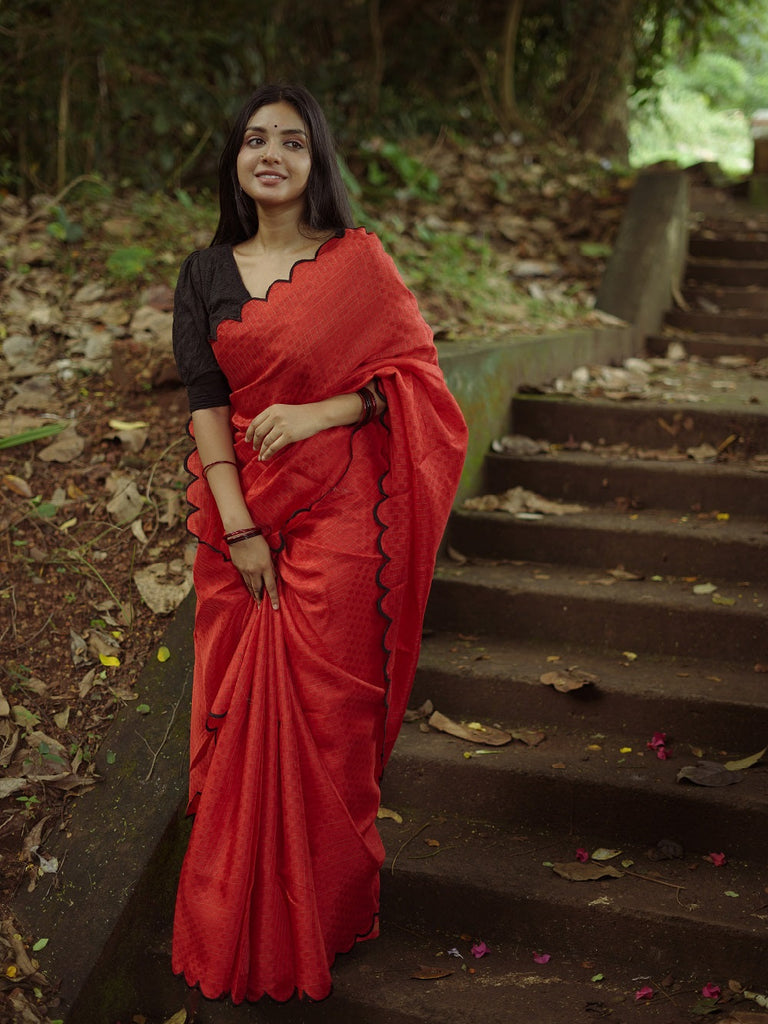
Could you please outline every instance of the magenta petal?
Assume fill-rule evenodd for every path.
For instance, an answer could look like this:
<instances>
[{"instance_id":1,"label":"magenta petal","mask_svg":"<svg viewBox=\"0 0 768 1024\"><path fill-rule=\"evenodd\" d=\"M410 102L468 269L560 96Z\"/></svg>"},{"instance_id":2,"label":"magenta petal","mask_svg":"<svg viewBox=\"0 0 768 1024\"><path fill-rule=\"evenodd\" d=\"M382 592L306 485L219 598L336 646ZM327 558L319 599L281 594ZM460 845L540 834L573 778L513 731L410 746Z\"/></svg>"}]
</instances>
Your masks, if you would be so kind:
<instances>
[{"instance_id":1,"label":"magenta petal","mask_svg":"<svg viewBox=\"0 0 768 1024\"><path fill-rule=\"evenodd\" d=\"M635 1000L639 1001L653 998L654 992L652 987L648 986L644 986L635 993Z\"/></svg>"},{"instance_id":2,"label":"magenta petal","mask_svg":"<svg viewBox=\"0 0 768 1024\"><path fill-rule=\"evenodd\" d=\"M551 959L551 955L547 953L539 954L538 953L533 955L533 959L535 963L542 964L547 964Z\"/></svg>"},{"instance_id":3,"label":"magenta petal","mask_svg":"<svg viewBox=\"0 0 768 1024\"><path fill-rule=\"evenodd\" d=\"M576 860L583 863L589 861L589 854L587 850L582 848L578 848L575 853Z\"/></svg>"},{"instance_id":4,"label":"magenta petal","mask_svg":"<svg viewBox=\"0 0 768 1024\"><path fill-rule=\"evenodd\" d=\"M728 862L724 853L717 853L713 852L708 855L708 857L715 867L719 867L723 866Z\"/></svg>"},{"instance_id":5,"label":"magenta petal","mask_svg":"<svg viewBox=\"0 0 768 1024\"><path fill-rule=\"evenodd\" d=\"M471 951L472 955L476 958L480 958L486 955L489 951L487 946L485 942L479 942L471 947Z\"/></svg>"},{"instance_id":6,"label":"magenta petal","mask_svg":"<svg viewBox=\"0 0 768 1024\"><path fill-rule=\"evenodd\" d=\"M711 983L707 983L702 989L702 996L707 999L711 999L718 1000L721 994L721 988L717 984Z\"/></svg>"}]
</instances>

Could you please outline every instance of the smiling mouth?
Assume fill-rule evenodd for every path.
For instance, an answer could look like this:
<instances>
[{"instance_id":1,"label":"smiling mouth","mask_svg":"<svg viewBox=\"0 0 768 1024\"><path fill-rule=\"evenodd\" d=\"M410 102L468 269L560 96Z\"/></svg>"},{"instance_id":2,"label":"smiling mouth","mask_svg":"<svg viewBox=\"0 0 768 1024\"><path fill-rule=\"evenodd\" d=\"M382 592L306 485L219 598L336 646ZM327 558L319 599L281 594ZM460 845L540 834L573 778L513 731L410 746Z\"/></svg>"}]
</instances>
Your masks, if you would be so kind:
<instances>
[{"instance_id":1,"label":"smiling mouth","mask_svg":"<svg viewBox=\"0 0 768 1024\"><path fill-rule=\"evenodd\" d=\"M256 175L257 179L282 180L284 180L284 176L273 172L262 172Z\"/></svg>"}]
</instances>

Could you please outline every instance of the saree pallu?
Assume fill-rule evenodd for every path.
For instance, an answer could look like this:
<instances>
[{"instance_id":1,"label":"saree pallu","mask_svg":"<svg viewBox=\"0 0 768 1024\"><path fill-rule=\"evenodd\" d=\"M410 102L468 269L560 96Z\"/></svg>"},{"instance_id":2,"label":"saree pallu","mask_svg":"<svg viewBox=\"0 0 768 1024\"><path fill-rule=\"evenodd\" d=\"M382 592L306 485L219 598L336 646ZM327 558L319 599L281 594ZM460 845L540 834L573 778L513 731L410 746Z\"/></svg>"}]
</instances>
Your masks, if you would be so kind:
<instances>
[{"instance_id":1,"label":"saree pallu","mask_svg":"<svg viewBox=\"0 0 768 1024\"><path fill-rule=\"evenodd\" d=\"M416 666L424 611L437 549L453 499L465 451L466 427L439 371L431 333L377 238L358 229L324 243L314 259L297 264L289 281L274 283L266 299L245 299L239 317L220 322L212 345L231 386L231 418L241 484L249 507L273 551L281 608L255 604L227 555L221 524L196 451L190 456L190 528L200 541L196 558L195 671L192 706L189 812L196 815L178 889L172 967L211 999L229 993L235 1002L301 994L320 1000L331 992L330 968L336 955L378 932L378 873L385 854L376 827L380 777L399 730ZM374 379L388 405L384 416L362 427L332 428L288 447L263 464L242 438L251 418L271 403L304 403L356 390Z\"/></svg>"}]
</instances>

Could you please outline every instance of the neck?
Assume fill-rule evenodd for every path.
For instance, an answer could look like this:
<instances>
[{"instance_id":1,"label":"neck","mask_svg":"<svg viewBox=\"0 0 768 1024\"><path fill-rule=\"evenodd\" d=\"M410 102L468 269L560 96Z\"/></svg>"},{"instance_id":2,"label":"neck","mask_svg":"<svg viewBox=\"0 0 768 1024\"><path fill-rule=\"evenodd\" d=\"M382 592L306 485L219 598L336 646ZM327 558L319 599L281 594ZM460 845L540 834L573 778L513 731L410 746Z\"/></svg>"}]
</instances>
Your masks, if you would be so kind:
<instances>
[{"instance_id":1,"label":"neck","mask_svg":"<svg viewBox=\"0 0 768 1024\"><path fill-rule=\"evenodd\" d=\"M296 216L295 210L272 210L258 209L259 225L257 233L252 240L256 248L268 252L289 252L306 244L308 239L308 232L302 232L301 219Z\"/></svg>"}]
</instances>

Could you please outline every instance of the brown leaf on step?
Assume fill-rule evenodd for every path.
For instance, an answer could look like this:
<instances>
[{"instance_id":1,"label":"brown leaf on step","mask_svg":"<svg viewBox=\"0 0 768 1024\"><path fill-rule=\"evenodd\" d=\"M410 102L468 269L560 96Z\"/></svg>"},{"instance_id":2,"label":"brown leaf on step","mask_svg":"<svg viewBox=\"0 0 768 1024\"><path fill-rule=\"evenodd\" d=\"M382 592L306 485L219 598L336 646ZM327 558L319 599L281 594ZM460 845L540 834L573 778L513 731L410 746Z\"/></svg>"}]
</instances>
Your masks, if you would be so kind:
<instances>
[{"instance_id":1,"label":"brown leaf on step","mask_svg":"<svg viewBox=\"0 0 768 1024\"><path fill-rule=\"evenodd\" d=\"M723 767L731 771L740 771L751 767L760 762L768 751L768 746L756 753L739 760L734 760L726 762Z\"/></svg>"},{"instance_id":2,"label":"brown leaf on step","mask_svg":"<svg viewBox=\"0 0 768 1024\"><path fill-rule=\"evenodd\" d=\"M708 462L712 462L717 456L718 450L708 443L702 443L701 445L687 448L686 453L690 458L699 463Z\"/></svg>"},{"instance_id":3,"label":"brown leaf on step","mask_svg":"<svg viewBox=\"0 0 768 1024\"><path fill-rule=\"evenodd\" d=\"M577 504L568 504L549 500L520 486L509 489L501 494L491 494L465 500L463 504L465 508L482 511L504 511L514 515L519 515L527 512L558 515L574 514L586 511L585 507Z\"/></svg>"},{"instance_id":4,"label":"brown leaf on step","mask_svg":"<svg viewBox=\"0 0 768 1024\"><path fill-rule=\"evenodd\" d=\"M622 564L620 564L613 569L607 570L607 574L617 580L622 581L638 581L644 579L643 575L626 570Z\"/></svg>"},{"instance_id":5,"label":"brown leaf on step","mask_svg":"<svg viewBox=\"0 0 768 1024\"><path fill-rule=\"evenodd\" d=\"M431 715L434 710L434 706L431 700L427 699L418 709L408 709L405 713L404 718L404 722L411 722L426 718Z\"/></svg>"},{"instance_id":6,"label":"brown leaf on step","mask_svg":"<svg viewBox=\"0 0 768 1024\"><path fill-rule=\"evenodd\" d=\"M544 731L531 729L516 729L511 732L512 738L521 742L529 746L537 746L546 739L546 735Z\"/></svg>"},{"instance_id":7,"label":"brown leaf on step","mask_svg":"<svg viewBox=\"0 0 768 1024\"><path fill-rule=\"evenodd\" d=\"M482 726L475 723L468 725L455 722L436 710L429 718L428 723L432 728L471 742L494 746L501 746L511 742L512 738L511 733L489 726Z\"/></svg>"},{"instance_id":8,"label":"brown leaf on step","mask_svg":"<svg viewBox=\"0 0 768 1024\"><path fill-rule=\"evenodd\" d=\"M677 774L677 782L687 781L699 785L711 787L721 787L738 783L743 781L745 776L737 771L730 771L723 764L702 760L695 765L682 767Z\"/></svg>"},{"instance_id":9,"label":"brown leaf on step","mask_svg":"<svg viewBox=\"0 0 768 1024\"><path fill-rule=\"evenodd\" d=\"M553 686L558 692L567 693L595 683L599 681L598 677L577 669L569 669L565 671L547 672L540 676L540 683Z\"/></svg>"},{"instance_id":10,"label":"brown leaf on step","mask_svg":"<svg viewBox=\"0 0 768 1024\"><path fill-rule=\"evenodd\" d=\"M587 881L610 877L618 878L623 877L623 873L610 865L603 863L573 861L575 862L553 863L552 867L555 873L564 878L573 881Z\"/></svg>"},{"instance_id":11,"label":"brown leaf on step","mask_svg":"<svg viewBox=\"0 0 768 1024\"><path fill-rule=\"evenodd\" d=\"M377 819L387 819L395 821L398 824L403 824L403 817L397 812L384 806L380 806L377 812Z\"/></svg>"},{"instance_id":12,"label":"brown leaf on step","mask_svg":"<svg viewBox=\"0 0 768 1024\"><path fill-rule=\"evenodd\" d=\"M467 564L468 558L460 552L448 544L446 548L446 553L449 559L454 562L462 565Z\"/></svg>"},{"instance_id":13,"label":"brown leaf on step","mask_svg":"<svg viewBox=\"0 0 768 1024\"><path fill-rule=\"evenodd\" d=\"M421 966L409 976L413 979L420 980L436 980L451 976L453 971L445 968Z\"/></svg>"}]
</instances>

